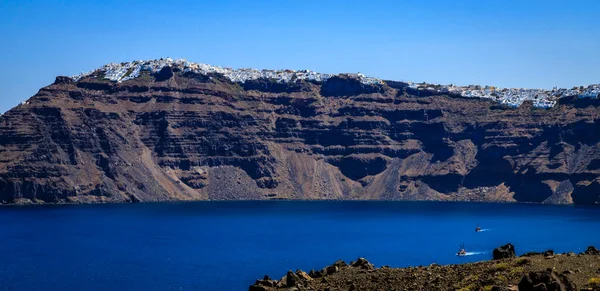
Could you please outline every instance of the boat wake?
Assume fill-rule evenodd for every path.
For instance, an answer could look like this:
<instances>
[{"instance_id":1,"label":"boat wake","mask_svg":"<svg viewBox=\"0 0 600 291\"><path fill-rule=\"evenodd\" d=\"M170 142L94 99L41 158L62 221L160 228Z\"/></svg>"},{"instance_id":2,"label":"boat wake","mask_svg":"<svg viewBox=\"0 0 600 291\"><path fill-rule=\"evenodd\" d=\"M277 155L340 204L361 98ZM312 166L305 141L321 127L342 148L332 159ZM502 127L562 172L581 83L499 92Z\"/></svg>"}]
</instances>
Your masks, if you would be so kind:
<instances>
[{"instance_id":1,"label":"boat wake","mask_svg":"<svg viewBox=\"0 0 600 291\"><path fill-rule=\"evenodd\" d=\"M492 229L481 229L480 232L492 231Z\"/></svg>"},{"instance_id":2,"label":"boat wake","mask_svg":"<svg viewBox=\"0 0 600 291\"><path fill-rule=\"evenodd\" d=\"M462 256L470 256L479 255L486 254L486 252L467 252Z\"/></svg>"}]
</instances>

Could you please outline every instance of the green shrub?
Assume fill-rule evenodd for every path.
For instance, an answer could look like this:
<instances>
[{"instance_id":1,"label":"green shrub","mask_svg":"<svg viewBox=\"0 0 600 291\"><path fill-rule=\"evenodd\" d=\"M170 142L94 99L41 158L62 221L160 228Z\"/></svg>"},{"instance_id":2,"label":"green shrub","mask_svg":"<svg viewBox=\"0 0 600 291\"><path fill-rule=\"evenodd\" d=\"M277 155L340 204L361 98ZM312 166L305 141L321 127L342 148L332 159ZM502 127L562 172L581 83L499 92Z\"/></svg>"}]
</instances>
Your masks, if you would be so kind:
<instances>
[{"instance_id":1,"label":"green shrub","mask_svg":"<svg viewBox=\"0 0 600 291\"><path fill-rule=\"evenodd\" d=\"M516 267L510 270L510 275L511 277L516 276L522 276L524 272L524 268L522 267Z\"/></svg>"},{"instance_id":2,"label":"green shrub","mask_svg":"<svg viewBox=\"0 0 600 291\"><path fill-rule=\"evenodd\" d=\"M526 265L531 263L531 259L527 258L519 258L518 260L517 258L516 265L521 266Z\"/></svg>"},{"instance_id":3,"label":"green shrub","mask_svg":"<svg viewBox=\"0 0 600 291\"><path fill-rule=\"evenodd\" d=\"M492 272L496 272L505 271L509 269L509 265L506 263L498 263L490 268L491 273Z\"/></svg>"},{"instance_id":4,"label":"green shrub","mask_svg":"<svg viewBox=\"0 0 600 291\"><path fill-rule=\"evenodd\" d=\"M470 284L472 285L469 285L460 289L457 290L459 291L472 291L479 290L478 286L474 284Z\"/></svg>"},{"instance_id":5,"label":"green shrub","mask_svg":"<svg viewBox=\"0 0 600 291\"><path fill-rule=\"evenodd\" d=\"M593 288L600 288L600 278L592 278L588 281L588 285Z\"/></svg>"}]
</instances>

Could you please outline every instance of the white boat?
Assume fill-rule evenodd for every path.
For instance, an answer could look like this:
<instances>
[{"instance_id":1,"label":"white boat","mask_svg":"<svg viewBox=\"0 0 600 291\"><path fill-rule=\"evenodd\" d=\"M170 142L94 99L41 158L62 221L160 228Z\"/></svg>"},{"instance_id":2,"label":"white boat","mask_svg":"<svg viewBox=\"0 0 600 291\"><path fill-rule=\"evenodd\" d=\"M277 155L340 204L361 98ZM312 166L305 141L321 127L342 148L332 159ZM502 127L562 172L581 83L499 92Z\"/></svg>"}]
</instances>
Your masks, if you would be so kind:
<instances>
[{"instance_id":1,"label":"white boat","mask_svg":"<svg viewBox=\"0 0 600 291\"><path fill-rule=\"evenodd\" d=\"M458 251L456 255L459 256L466 256L467 254L466 250L464 248L464 244L461 244L459 252Z\"/></svg>"}]
</instances>

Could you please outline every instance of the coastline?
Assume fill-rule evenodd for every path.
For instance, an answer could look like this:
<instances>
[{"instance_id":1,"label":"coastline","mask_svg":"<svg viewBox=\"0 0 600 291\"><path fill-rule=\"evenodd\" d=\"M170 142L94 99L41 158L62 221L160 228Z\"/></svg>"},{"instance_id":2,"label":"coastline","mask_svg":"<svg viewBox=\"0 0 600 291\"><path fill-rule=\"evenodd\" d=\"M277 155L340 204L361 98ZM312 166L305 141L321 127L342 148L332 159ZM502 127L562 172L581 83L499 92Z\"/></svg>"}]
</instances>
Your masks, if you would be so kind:
<instances>
[{"instance_id":1,"label":"coastline","mask_svg":"<svg viewBox=\"0 0 600 291\"><path fill-rule=\"evenodd\" d=\"M556 254L551 250L543 252L528 252L517 257L511 244L494 249L492 260L469 263L446 265L440 265L433 263L428 266L418 266L402 268L391 268L387 266L376 267L364 258L348 263L340 260L320 270L306 272L301 270L289 271L280 280L274 280L267 275L250 286L249 291L298 290L411 290L494 290L498 291L515 290L600 290L600 251L593 246L589 246L586 251L576 254L572 252Z\"/></svg>"},{"instance_id":2,"label":"coastline","mask_svg":"<svg viewBox=\"0 0 600 291\"><path fill-rule=\"evenodd\" d=\"M183 203L221 202L227 203L228 202L351 202L359 203L364 202L382 203L409 202L421 202L444 203L452 204L457 203L482 204L513 204L536 205L561 206L568 207L589 207L593 208L598 206L598 204L578 204L574 203L568 204L551 204L520 201L493 201L483 200L479 201L467 200L412 200L414 199L400 200L370 199L291 199L277 198L275 199L235 199L179 200L147 201L125 201L103 200L69 201L59 201L55 202L35 201L30 200L6 203L0 202L0 207L16 207L29 206L33 207L40 206L84 205L138 204Z\"/></svg>"}]
</instances>

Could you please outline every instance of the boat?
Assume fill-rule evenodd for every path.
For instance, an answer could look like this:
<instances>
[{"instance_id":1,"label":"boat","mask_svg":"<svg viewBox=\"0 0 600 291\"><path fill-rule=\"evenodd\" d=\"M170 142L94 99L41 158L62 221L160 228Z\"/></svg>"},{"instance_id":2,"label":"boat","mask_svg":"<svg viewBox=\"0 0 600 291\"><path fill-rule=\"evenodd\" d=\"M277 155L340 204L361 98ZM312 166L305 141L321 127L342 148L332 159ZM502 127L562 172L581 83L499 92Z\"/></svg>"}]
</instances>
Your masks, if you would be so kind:
<instances>
[{"instance_id":1,"label":"boat","mask_svg":"<svg viewBox=\"0 0 600 291\"><path fill-rule=\"evenodd\" d=\"M457 256L466 256L467 254L466 250L464 248L464 244L461 244L459 252L457 252Z\"/></svg>"},{"instance_id":2,"label":"boat","mask_svg":"<svg viewBox=\"0 0 600 291\"><path fill-rule=\"evenodd\" d=\"M479 227L479 223L475 229L475 232L480 232L482 230L480 226Z\"/></svg>"}]
</instances>

